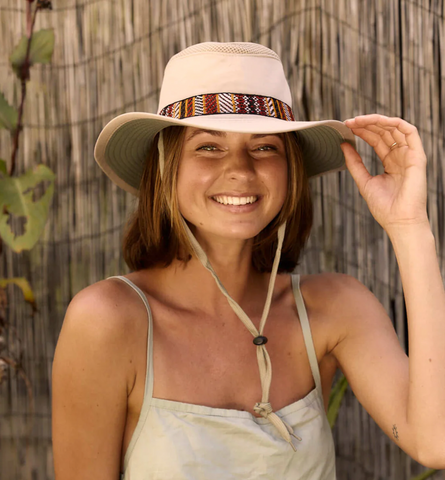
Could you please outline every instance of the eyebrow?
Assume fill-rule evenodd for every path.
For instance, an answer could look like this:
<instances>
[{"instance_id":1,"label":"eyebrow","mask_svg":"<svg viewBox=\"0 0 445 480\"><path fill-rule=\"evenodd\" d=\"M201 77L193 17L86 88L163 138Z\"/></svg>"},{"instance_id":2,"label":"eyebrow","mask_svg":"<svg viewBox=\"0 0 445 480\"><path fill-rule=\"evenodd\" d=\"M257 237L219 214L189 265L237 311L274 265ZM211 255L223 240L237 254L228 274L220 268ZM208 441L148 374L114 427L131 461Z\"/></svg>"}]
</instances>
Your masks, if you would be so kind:
<instances>
[{"instance_id":1,"label":"eyebrow","mask_svg":"<svg viewBox=\"0 0 445 480\"><path fill-rule=\"evenodd\" d=\"M218 131L205 129L194 129L187 138L186 140L189 141L192 139L196 136L200 134L206 133L211 135L220 137L224 137L226 136L226 132L222 131ZM282 139L282 134L280 133L275 134L271 133L268 133L264 134L252 134L252 139L256 139L271 136L275 136L281 139Z\"/></svg>"},{"instance_id":2,"label":"eyebrow","mask_svg":"<svg viewBox=\"0 0 445 480\"><path fill-rule=\"evenodd\" d=\"M273 136L277 137L281 139L283 138L283 134L281 133L268 133L264 134L254 134L252 135L252 139L262 138L264 137Z\"/></svg>"},{"instance_id":3,"label":"eyebrow","mask_svg":"<svg viewBox=\"0 0 445 480\"><path fill-rule=\"evenodd\" d=\"M221 137L225 137L226 133L222 131L217 131L205 129L194 129L191 133L187 138L187 141L189 141L196 136L200 134L206 133L215 136Z\"/></svg>"}]
</instances>

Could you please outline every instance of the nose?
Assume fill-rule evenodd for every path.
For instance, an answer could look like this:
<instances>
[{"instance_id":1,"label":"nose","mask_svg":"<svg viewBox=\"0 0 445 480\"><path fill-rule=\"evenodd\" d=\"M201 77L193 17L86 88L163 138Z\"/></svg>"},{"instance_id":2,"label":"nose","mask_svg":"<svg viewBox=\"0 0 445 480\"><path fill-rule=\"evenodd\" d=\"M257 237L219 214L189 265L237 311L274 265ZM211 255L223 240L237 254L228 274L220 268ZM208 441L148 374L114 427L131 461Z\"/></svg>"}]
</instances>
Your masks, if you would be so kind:
<instances>
[{"instance_id":1,"label":"nose","mask_svg":"<svg viewBox=\"0 0 445 480\"><path fill-rule=\"evenodd\" d=\"M238 180L242 180L249 181L253 179L255 175L255 171L254 160L247 150L248 149L243 148L239 148L234 150L228 155L226 157L225 174L229 179Z\"/></svg>"}]
</instances>

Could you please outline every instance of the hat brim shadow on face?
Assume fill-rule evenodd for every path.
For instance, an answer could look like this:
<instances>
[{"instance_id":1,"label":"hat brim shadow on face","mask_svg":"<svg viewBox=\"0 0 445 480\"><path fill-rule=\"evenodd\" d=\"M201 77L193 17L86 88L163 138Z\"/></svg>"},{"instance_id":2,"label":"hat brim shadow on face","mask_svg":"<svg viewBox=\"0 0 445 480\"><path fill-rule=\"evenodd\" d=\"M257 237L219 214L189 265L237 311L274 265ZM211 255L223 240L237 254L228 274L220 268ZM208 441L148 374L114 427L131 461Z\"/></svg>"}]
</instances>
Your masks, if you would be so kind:
<instances>
[{"instance_id":1,"label":"hat brim shadow on face","mask_svg":"<svg viewBox=\"0 0 445 480\"><path fill-rule=\"evenodd\" d=\"M200 128L219 131L257 134L295 132L302 152L304 165L309 178L345 169L345 159L339 144L347 142L356 148L355 138L351 130L338 120L329 120L306 122L290 121L250 114L216 114L180 119L168 118L160 115L143 112L134 112L120 115L109 122L104 128L98 138L94 153L96 161L107 176L120 187L133 195L138 196L138 190L148 152L155 136L163 129L172 126L180 126Z\"/></svg>"}]
</instances>

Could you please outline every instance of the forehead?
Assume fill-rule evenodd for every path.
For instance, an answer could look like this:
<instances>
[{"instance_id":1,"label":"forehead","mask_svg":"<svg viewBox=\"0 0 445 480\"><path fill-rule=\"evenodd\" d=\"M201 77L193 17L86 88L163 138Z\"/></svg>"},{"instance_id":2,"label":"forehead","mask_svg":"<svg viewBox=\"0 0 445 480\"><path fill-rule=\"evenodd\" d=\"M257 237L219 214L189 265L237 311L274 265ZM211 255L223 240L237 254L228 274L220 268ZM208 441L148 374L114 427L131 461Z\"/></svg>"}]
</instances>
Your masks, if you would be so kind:
<instances>
[{"instance_id":1,"label":"forehead","mask_svg":"<svg viewBox=\"0 0 445 480\"><path fill-rule=\"evenodd\" d=\"M219 131L207 129L203 129L191 127L186 127L185 136L185 141L190 141L194 138L198 136L207 134L216 137L228 138L232 138L241 136L247 139L254 139L268 137L275 137L279 138L283 140L283 133L271 134L252 134L248 133L228 132Z\"/></svg>"}]
</instances>

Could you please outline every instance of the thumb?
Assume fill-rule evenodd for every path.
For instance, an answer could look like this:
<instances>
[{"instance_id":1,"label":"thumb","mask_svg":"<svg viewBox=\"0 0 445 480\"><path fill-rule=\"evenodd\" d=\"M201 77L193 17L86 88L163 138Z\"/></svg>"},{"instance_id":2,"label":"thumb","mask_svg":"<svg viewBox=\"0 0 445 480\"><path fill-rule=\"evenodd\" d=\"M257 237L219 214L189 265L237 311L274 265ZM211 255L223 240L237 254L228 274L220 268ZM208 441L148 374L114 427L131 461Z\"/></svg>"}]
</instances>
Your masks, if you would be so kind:
<instances>
[{"instance_id":1,"label":"thumb","mask_svg":"<svg viewBox=\"0 0 445 480\"><path fill-rule=\"evenodd\" d=\"M345 142L340 145L340 147L345 155L346 165L350 173L358 187L360 193L363 197L364 190L367 182L373 178L368 171L363 163L362 159L358 153L353 146L346 142Z\"/></svg>"}]
</instances>

